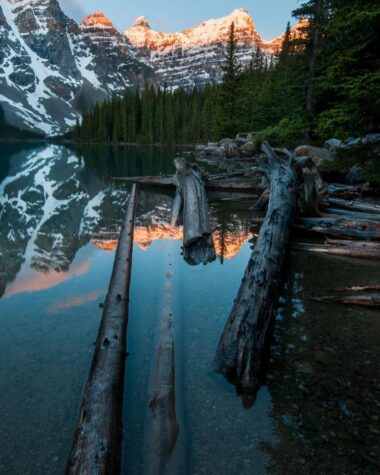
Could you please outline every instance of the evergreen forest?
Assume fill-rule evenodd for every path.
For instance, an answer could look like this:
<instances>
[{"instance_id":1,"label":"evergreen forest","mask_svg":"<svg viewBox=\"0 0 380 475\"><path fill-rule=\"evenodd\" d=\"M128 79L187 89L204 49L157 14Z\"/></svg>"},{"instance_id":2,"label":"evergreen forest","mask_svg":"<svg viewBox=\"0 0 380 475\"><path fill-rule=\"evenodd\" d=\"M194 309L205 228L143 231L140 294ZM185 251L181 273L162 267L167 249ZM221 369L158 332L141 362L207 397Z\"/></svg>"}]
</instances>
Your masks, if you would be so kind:
<instances>
[{"instance_id":1,"label":"evergreen forest","mask_svg":"<svg viewBox=\"0 0 380 475\"><path fill-rule=\"evenodd\" d=\"M75 128L75 137L77 141L109 143L193 143L235 136L237 132L255 131L260 139L269 139L274 143L289 145L306 141L317 142L333 137L341 138L379 131L380 120L380 3L368 0L309 0L303 2L292 14L297 19L305 19L299 35L293 37L290 24L287 25L281 49L273 56L264 55L259 45L254 49L249 67L242 69L237 60L234 27L232 23L223 66L224 77L221 84L187 90L179 89L174 91L147 86L143 91L126 90L123 97L114 97L84 114L82 123Z\"/></svg>"}]
</instances>

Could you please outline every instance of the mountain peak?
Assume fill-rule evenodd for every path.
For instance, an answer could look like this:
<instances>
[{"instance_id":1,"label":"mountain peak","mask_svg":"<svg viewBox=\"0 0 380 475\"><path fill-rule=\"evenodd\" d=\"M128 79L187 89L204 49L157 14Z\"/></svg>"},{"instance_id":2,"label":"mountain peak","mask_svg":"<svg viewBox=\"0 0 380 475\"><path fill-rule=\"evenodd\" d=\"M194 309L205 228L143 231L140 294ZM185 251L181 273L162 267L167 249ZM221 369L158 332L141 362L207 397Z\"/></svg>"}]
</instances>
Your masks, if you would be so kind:
<instances>
[{"instance_id":1,"label":"mountain peak","mask_svg":"<svg viewBox=\"0 0 380 475\"><path fill-rule=\"evenodd\" d=\"M249 16L250 18L250 15L247 9L243 8L238 8L234 10L227 16L233 16L244 17Z\"/></svg>"},{"instance_id":2,"label":"mountain peak","mask_svg":"<svg viewBox=\"0 0 380 475\"><path fill-rule=\"evenodd\" d=\"M147 29L151 29L151 27L146 17L144 16L140 16L140 17L136 19L132 26L132 28Z\"/></svg>"},{"instance_id":3,"label":"mountain peak","mask_svg":"<svg viewBox=\"0 0 380 475\"><path fill-rule=\"evenodd\" d=\"M111 21L107 18L103 12L99 11L92 14L91 14L82 20L81 25L82 27L93 28L98 28L109 29L114 28L114 27Z\"/></svg>"}]
</instances>

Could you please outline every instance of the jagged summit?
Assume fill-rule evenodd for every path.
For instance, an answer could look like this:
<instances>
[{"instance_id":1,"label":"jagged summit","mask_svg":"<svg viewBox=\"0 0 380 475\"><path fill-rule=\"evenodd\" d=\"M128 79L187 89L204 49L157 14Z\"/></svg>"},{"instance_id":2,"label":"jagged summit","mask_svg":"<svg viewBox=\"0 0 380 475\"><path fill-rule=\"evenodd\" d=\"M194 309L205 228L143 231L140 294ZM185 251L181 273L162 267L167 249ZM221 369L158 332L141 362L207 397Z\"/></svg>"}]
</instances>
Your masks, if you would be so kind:
<instances>
[{"instance_id":1,"label":"jagged summit","mask_svg":"<svg viewBox=\"0 0 380 475\"><path fill-rule=\"evenodd\" d=\"M103 12L99 11L89 15L81 21L81 27L102 28L109 29L114 27L113 23L107 18Z\"/></svg>"},{"instance_id":2,"label":"jagged summit","mask_svg":"<svg viewBox=\"0 0 380 475\"><path fill-rule=\"evenodd\" d=\"M231 23L234 22L237 42L237 59L242 66L249 66L255 46L260 45L265 55L273 54L281 47L283 35L271 41L264 41L256 29L248 11L242 8L236 9L223 18L207 20L193 27L177 33L165 33L154 31L145 16L140 16L124 34L120 33L101 10L86 17L79 25L64 14L57 0L0 0L0 104L7 124L51 135L65 133L75 125L77 116L92 104L113 94L121 94L127 87L135 88L154 83L157 87L186 88L220 82L223 76L222 66ZM292 30L294 35L301 35L305 29L302 22Z\"/></svg>"},{"instance_id":3,"label":"jagged summit","mask_svg":"<svg viewBox=\"0 0 380 475\"><path fill-rule=\"evenodd\" d=\"M144 16L140 16L140 17L136 19L131 28L150 29L151 29L151 27L146 17Z\"/></svg>"},{"instance_id":4,"label":"jagged summit","mask_svg":"<svg viewBox=\"0 0 380 475\"><path fill-rule=\"evenodd\" d=\"M152 30L146 17L139 17L131 27L123 33L137 53L137 57L155 70L158 83L162 85L166 84L173 88L180 87L191 87L211 82L219 82L222 77L221 65L224 59L224 51L228 40L231 23L234 23L238 49L237 54L239 62L244 66L248 66L251 61L254 47L260 45L266 54L272 54L282 40L278 40L273 43L264 41L256 29L248 10L242 8L238 8L222 18L208 20L181 32L165 33Z\"/></svg>"}]
</instances>

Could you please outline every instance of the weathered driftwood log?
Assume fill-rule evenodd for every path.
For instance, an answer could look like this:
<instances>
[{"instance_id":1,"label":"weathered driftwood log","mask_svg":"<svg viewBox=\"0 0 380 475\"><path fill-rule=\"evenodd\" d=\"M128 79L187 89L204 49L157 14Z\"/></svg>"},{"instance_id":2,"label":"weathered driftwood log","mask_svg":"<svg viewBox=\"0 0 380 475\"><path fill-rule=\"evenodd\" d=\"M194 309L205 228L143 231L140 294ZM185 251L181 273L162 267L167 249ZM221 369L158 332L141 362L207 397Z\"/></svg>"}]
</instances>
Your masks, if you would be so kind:
<instances>
[{"instance_id":1,"label":"weathered driftwood log","mask_svg":"<svg viewBox=\"0 0 380 475\"><path fill-rule=\"evenodd\" d=\"M270 181L270 196L267 214L247 267L235 302L220 340L214 360L214 369L223 374L232 382L237 385L238 390L247 393L254 394L260 385L266 354L272 334L274 316L281 288L281 274L289 236L289 232L296 207L297 175L292 166L292 160L285 161L278 158L266 142L262 148L268 157L268 163L264 169Z\"/></svg>"},{"instance_id":2,"label":"weathered driftwood log","mask_svg":"<svg viewBox=\"0 0 380 475\"><path fill-rule=\"evenodd\" d=\"M177 419L177 410L175 368L175 347L173 331L173 321L171 296L172 292L171 277L169 273L164 292L164 305L161 318L160 333L153 384L153 394L150 403L151 412L148 427L148 454L144 473L151 475L177 474L184 473L185 464L183 447L179 447L180 426Z\"/></svg>"},{"instance_id":3,"label":"weathered driftwood log","mask_svg":"<svg viewBox=\"0 0 380 475\"><path fill-rule=\"evenodd\" d=\"M380 213L377 214L373 213L369 213L357 211L353 211L339 208L327 207L322 210L329 215L342 216L348 219L355 221L369 221L380 222Z\"/></svg>"},{"instance_id":4,"label":"weathered driftwood log","mask_svg":"<svg viewBox=\"0 0 380 475\"><path fill-rule=\"evenodd\" d=\"M324 205L333 206L353 211L357 211L367 213L376 214L380 215L380 206L375 204L368 203L357 200L347 200L331 197L329 197L324 200Z\"/></svg>"},{"instance_id":5,"label":"weathered driftwood log","mask_svg":"<svg viewBox=\"0 0 380 475\"><path fill-rule=\"evenodd\" d=\"M324 244L296 243L292 245L292 249L299 251L336 255L366 259L380 259L380 243L372 243L360 241L338 241L330 242L328 241Z\"/></svg>"},{"instance_id":6,"label":"weathered driftwood log","mask_svg":"<svg viewBox=\"0 0 380 475\"><path fill-rule=\"evenodd\" d=\"M333 196L341 198L346 200L351 199L355 199L363 195L369 194L373 193L374 190L369 183L365 183L361 185L355 186L345 185L339 184L333 183L335 184L327 184L327 191L329 196Z\"/></svg>"},{"instance_id":7,"label":"weathered driftwood log","mask_svg":"<svg viewBox=\"0 0 380 475\"><path fill-rule=\"evenodd\" d=\"M349 305L362 306L376 309L380 308L380 294L376 294L370 293L372 294L355 295L336 297L324 297L314 299L317 301L324 302L328 303L333 302Z\"/></svg>"},{"instance_id":8,"label":"weathered driftwood log","mask_svg":"<svg viewBox=\"0 0 380 475\"><path fill-rule=\"evenodd\" d=\"M80 415L76 428L70 456L66 470L66 474L117 474L120 470L120 459L122 435L122 408L126 347L126 336L128 316L129 290L131 271L136 187L134 184L130 197L127 213L121 229L112 275L107 296L105 303L91 367L81 404Z\"/></svg>"},{"instance_id":9,"label":"weathered driftwood log","mask_svg":"<svg viewBox=\"0 0 380 475\"><path fill-rule=\"evenodd\" d=\"M351 292L380 292L380 285L372 285L368 286L356 286L343 288L337 289L338 291Z\"/></svg>"},{"instance_id":10,"label":"weathered driftwood log","mask_svg":"<svg viewBox=\"0 0 380 475\"><path fill-rule=\"evenodd\" d=\"M298 218L295 228L302 230L327 236L345 239L346 238L372 241L376 241L380 240L380 226L378 222L372 221L351 220L341 216L342 217L314 218Z\"/></svg>"},{"instance_id":11,"label":"weathered driftwood log","mask_svg":"<svg viewBox=\"0 0 380 475\"><path fill-rule=\"evenodd\" d=\"M174 161L177 171L176 175L177 189L173 210L172 219L173 224L177 222L181 212L184 230L183 245L183 253L185 261L191 265L206 264L214 260L216 256L208 213L208 207L202 172L197 165L189 163L183 158L176 158Z\"/></svg>"},{"instance_id":12,"label":"weathered driftwood log","mask_svg":"<svg viewBox=\"0 0 380 475\"><path fill-rule=\"evenodd\" d=\"M250 174L242 176L243 172L235 173L228 173L208 176L205 180L205 186L207 190L226 191L231 191L252 192L252 190L260 190L261 186L260 179ZM163 175L161 176L127 177L113 177L113 181L123 181L137 183L147 186L168 188L172 188L176 187L176 180L174 175Z\"/></svg>"}]
</instances>

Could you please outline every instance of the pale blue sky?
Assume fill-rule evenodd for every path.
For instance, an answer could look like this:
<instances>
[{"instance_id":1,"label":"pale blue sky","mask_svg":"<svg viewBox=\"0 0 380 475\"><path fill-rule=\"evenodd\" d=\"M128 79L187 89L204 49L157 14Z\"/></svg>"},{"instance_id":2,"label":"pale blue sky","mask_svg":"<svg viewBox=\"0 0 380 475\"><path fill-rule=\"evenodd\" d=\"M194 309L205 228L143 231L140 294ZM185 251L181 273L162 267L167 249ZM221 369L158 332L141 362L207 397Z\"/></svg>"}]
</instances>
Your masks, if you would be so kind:
<instances>
[{"instance_id":1,"label":"pale blue sky","mask_svg":"<svg viewBox=\"0 0 380 475\"><path fill-rule=\"evenodd\" d=\"M194 26L203 21L212 18L218 18L226 15L236 8L245 8L249 11L258 30L265 39L270 39L282 33L285 29L287 21L291 19L291 11L297 6L298 0L105 0L58 0L67 14L78 21L88 14L99 10L103 11L120 30L128 28L138 16L146 16L153 28L159 31L168 32L179 31Z\"/></svg>"}]
</instances>

